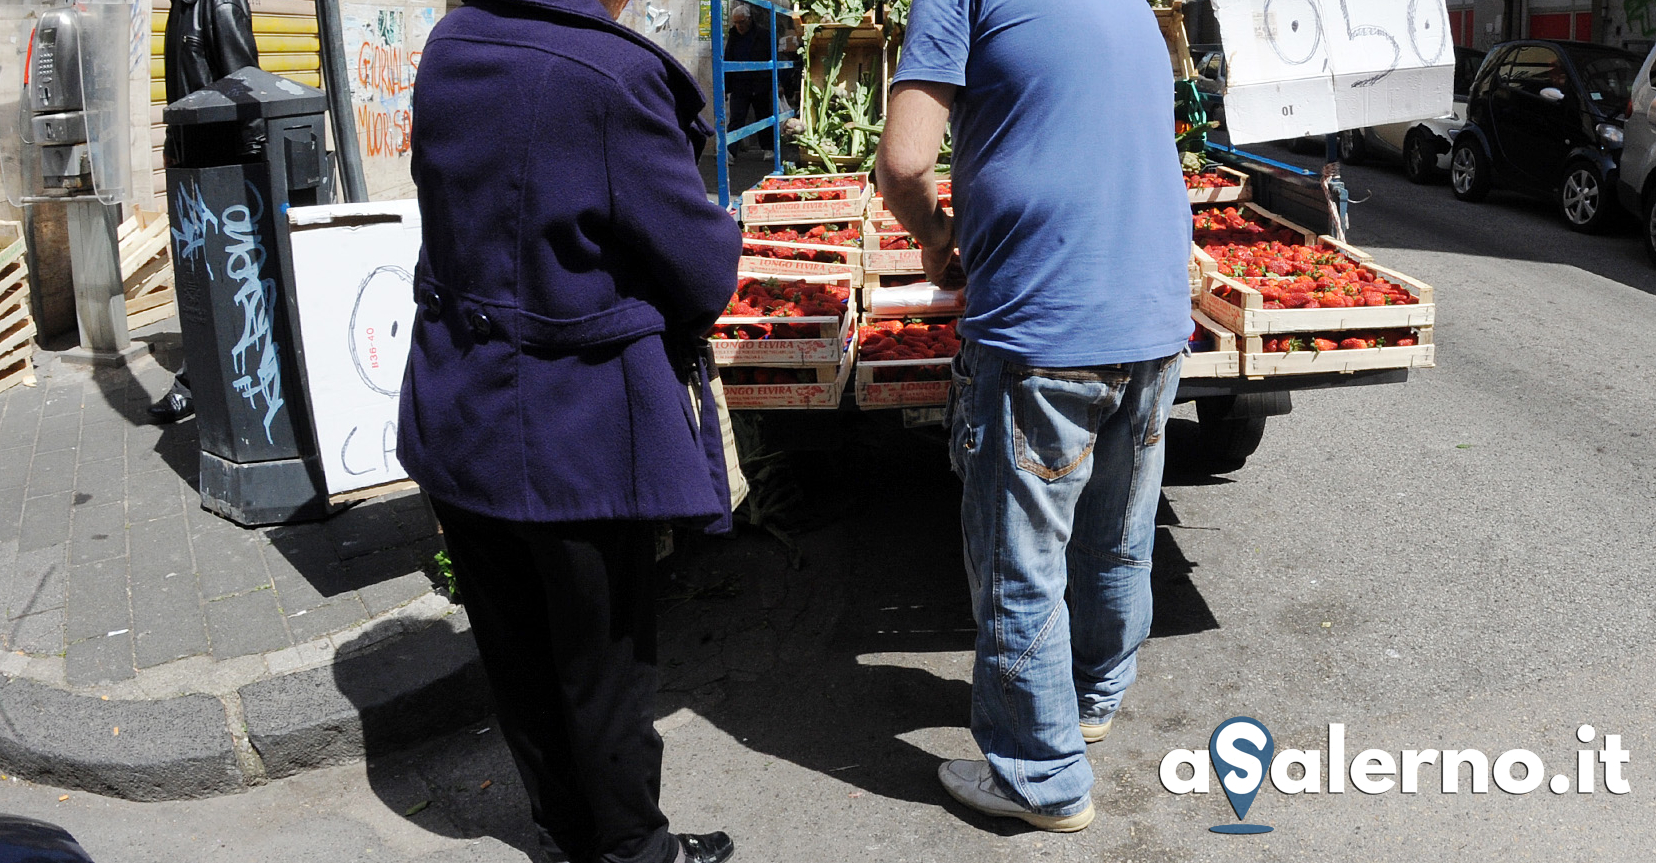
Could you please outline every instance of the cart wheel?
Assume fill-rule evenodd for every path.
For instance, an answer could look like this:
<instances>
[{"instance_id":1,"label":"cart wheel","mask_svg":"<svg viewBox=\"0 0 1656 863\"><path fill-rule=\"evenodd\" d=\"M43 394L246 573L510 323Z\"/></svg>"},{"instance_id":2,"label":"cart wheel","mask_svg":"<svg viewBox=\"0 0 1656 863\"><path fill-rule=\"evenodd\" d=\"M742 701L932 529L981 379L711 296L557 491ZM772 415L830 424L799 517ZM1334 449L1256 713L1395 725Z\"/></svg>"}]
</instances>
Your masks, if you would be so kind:
<instances>
[{"instance_id":1,"label":"cart wheel","mask_svg":"<svg viewBox=\"0 0 1656 863\"><path fill-rule=\"evenodd\" d=\"M1233 408L1236 396L1196 398L1199 432L1199 451L1211 464L1226 470L1238 469L1257 449L1263 437L1267 416L1233 416Z\"/></svg>"}]
</instances>

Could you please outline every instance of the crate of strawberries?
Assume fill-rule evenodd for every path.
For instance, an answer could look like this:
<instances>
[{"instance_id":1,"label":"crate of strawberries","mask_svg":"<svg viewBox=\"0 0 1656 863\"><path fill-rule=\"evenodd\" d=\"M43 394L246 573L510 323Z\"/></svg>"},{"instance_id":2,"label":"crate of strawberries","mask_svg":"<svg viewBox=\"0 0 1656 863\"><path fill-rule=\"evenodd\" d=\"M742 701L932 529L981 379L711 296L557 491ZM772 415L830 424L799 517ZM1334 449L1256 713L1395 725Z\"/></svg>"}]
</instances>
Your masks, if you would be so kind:
<instances>
[{"instance_id":1,"label":"crate of strawberries","mask_svg":"<svg viewBox=\"0 0 1656 863\"><path fill-rule=\"evenodd\" d=\"M950 382L949 362L961 349L955 320L939 323L911 319L866 322L859 328L855 394L857 405L866 408L890 408L940 405L945 403Z\"/></svg>"},{"instance_id":2,"label":"crate of strawberries","mask_svg":"<svg viewBox=\"0 0 1656 863\"><path fill-rule=\"evenodd\" d=\"M1241 359L1243 375L1250 377L1326 373L1343 373L1367 370L1429 368L1436 366L1431 327L1280 334L1245 337Z\"/></svg>"},{"instance_id":3,"label":"crate of strawberries","mask_svg":"<svg viewBox=\"0 0 1656 863\"><path fill-rule=\"evenodd\" d=\"M1251 200L1249 178L1246 174L1224 166L1211 165L1204 170L1184 173L1184 178L1190 203L1197 204L1228 202L1239 202Z\"/></svg>"},{"instance_id":4,"label":"crate of strawberries","mask_svg":"<svg viewBox=\"0 0 1656 863\"><path fill-rule=\"evenodd\" d=\"M1185 357L1181 367L1181 379L1204 379L1237 377L1240 373L1240 359L1236 336L1198 310L1192 309L1192 316L1194 328L1188 342L1190 353Z\"/></svg>"},{"instance_id":5,"label":"crate of strawberries","mask_svg":"<svg viewBox=\"0 0 1656 863\"><path fill-rule=\"evenodd\" d=\"M812 175L775 175L764 178L756 188L745 191L742 196L741 219L745 225L846 221L860 219L866 211L871 194L868 174L863 173Z\"/></svg>"},{"instance_id":6,"label":"crate of strawberries","mask_svg":"<svg viewBox=\"0 0 1656 863\"><path fill-rule=\"evenodd\" d=\"M947 211L952 213L952 180L947 176L939 176L936 181L937 195L939 202ZM883 196L876 195L871 198L868 213L870 219L895 221L893 214L886 208Z\"/></svg>"},{"instance_id":7,"label":"crate of strawberries","mask_svg":"<svg viewBox=\"0 0 1656 863\"><path fill-rule=\"evenodd\" d=\"M1435 317L1434 288L1400 273L1369 263L1358 264L1342 257L1318 259L1314 251L1300 247L1282 247L1280 256L1231 270L1243 274L1239 279L1217 273L1209 275L1198 303L1203 312L1233 332L1246 336L1281 333L1432 326Z\"/></svg>"},{"instance_id":8,"label":"crate of strawberries","mask_svg":"<svg viewBox=\"0 0 1656 863\"><path fill-rule=\"evenodd\" d=\"M917 240L897 223L893 221L874 221L863 235L863 255L862 260L865 273L881 274L919 273L922 269L921 248Z\"/></svg>"},{"instance_id":9,"label":"crate of strawberries","mask_svg":"<svg viewBox=\"0 0 1656 863\"><path fill-rule=\"evenodd\" d=\"M721 367L720 375L728 407L733 410L770 409L838 409L852 365L845 362L835 366L817 366L801 368L738 367Z\"/></svg>"},{"instance_id":10,"label":"crate of strawberries","mask_svg":"<svg viewBox=\"0 0 1656 863\"><path fill-rule=\"evenodd\" d=\"M853 286L849 275L788 280L762 274L741 273L736 291L710 335L715 361L721 365L815 366L840 364L848 345L856 311Z\"/></svg>"},{"instance_id":11,"label":"crate of strawberries","mask_svg":"<svg viewBox=\"0 0 1656 863\"><path fill-rule=\"evenodd\" d=\"M739 267L744 270L783 275L816 275L850 273L860 276L862 249L862 224L860 219L841 223L750 225L744 227L743 236L744 250Z\"/></svg>"}]
</instances>

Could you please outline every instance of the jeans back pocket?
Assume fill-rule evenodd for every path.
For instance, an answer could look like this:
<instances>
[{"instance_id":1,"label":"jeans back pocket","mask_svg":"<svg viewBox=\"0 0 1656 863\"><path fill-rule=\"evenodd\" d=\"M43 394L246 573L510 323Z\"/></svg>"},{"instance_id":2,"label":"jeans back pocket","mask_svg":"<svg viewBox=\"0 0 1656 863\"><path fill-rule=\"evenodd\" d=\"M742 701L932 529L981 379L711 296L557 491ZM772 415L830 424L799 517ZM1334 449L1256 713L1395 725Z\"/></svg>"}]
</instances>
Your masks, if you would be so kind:
<instances>
[{"instance_id":1,"label":"jeans back pocket","mask_svg":"<svg viewBox=\"0 0 1656 863\"><path fill-rule=\"evenodd\" d=\"M1102 368L1066 370L1028 369L1014 371L1011 382L1012 392L1014 452L1018 468L1050 482L1072 473L1092 454L1101 422L1118 406L1129 376L1125 370Z\"/></svg>"}]
</instances>

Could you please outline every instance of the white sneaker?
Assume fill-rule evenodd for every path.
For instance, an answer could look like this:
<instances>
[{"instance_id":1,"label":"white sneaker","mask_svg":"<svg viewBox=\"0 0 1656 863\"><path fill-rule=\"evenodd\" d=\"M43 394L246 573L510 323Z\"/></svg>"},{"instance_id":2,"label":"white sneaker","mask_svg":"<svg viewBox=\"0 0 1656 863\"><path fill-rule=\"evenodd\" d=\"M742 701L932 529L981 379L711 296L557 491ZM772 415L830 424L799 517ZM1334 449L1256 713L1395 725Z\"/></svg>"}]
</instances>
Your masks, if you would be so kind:
<instances>
[{"instance_id":1,"label":"white sneaker","mask_svg":"<svg viewBox=\"0 0 1656 863\"><path fill-rule=\"evenodd\" d=\"M1108 735L1113 724L1113 715L1100 724L1091 724L1083 722L1079 725L1084 742L1088 744L1100 742Z\"/></svg>"},{"instance_id":2,"label":"white sneaker","mask_svg":"<svg viewBox=\"0 0 1656 863\"><path fill-rule=\"evenodd\" d=\"M957 801L975 810L992 816L1018 818L1040 829L1055 832L1077 832L1088 826L1095 818L1095 811L1090 798L1083 812L1065 816L1049 816L1032 812L1007 796L1000 789L987 762L980 760L951 760L940 765L938 771L939 778L948 793Z\"/></svg>"}]
</instances>

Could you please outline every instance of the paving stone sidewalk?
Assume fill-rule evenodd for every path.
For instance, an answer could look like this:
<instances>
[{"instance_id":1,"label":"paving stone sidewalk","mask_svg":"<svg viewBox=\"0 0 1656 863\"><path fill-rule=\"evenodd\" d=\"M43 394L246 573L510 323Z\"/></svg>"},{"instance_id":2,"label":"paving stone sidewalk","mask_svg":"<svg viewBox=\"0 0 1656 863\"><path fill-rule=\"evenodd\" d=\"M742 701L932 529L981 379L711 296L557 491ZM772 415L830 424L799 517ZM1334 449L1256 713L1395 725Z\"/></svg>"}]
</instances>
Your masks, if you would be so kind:
<instances>
[{"instance_id":1,"label":"paving stone sidewalk","mask_svg":"<svg viewBox=\"0 0 1656 863\"><path fill-rule=\"evenodd\" d=\"M161 691L145 678L176 679L176 689L187 692L227 663L240 670L237 679L287 671L321 661L331 638L427 596L427 615L447 604L433 593L432 554L440 546L428 508L416 492L360 504L321 522L249 530L202 510L195 489L199 460L194 419L167 426L149 425L146 408L170 386L176 338L164 332L154 335L159 352L118 370L64 364L51 353L38 354L37 384L0 393L0 624L1 671L77 691Z\"/></svg>"}]
</instances>

